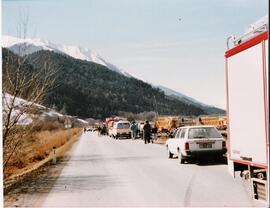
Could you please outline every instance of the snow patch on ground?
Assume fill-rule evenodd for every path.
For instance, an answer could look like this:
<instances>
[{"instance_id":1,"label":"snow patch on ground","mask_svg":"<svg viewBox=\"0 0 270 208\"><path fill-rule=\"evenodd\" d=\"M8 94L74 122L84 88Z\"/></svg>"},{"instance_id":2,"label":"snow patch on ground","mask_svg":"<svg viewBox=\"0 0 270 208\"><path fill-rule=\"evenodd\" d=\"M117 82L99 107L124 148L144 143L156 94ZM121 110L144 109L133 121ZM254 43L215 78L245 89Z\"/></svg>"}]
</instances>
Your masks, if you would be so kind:
<instances>
[{"instance_id":1,"label":"snow patch on ground","mask_svg":"<svg viewBox=\"0 0 270 208\"><path fill-rule=\"evenodd\" d=\"M33 121L33 120L30 116L32 115L27 114L23 114L20 118L18 122L19 125L28 125L32 123Z\"/></svg>"},{"instance_id":2,"label":"snow patch on ground","mask_svg":"<svg viewBox=\"0 0 270 208\"><path fill-rule=\"evenodd\" d=\"M24 106L28 106L33 104L34 106L45 109L46 107L42 105L38 104L34 104L31 102L30 102L18 97L16 97L14 101L14 104L15 108L19 108ZM3 107L8 106L6 105L10 105L13 100L14 96L9 94L10 93L5 93L3 96Z\"/></svg>"},{"instance_id":3,"label":"snow patch on ground","mask_svg":"<svg viewBox=\"0 0 270 208\"><path fill-rule=\"evenodd\" d=\"M21 98L17 97L16 97L14 101L12 113L11 111L11 122L18 120L17 124L20 125L28 125L32 123L35 116L35 115L22 112L24 108L29 106L32 105L34 109L35 108L38 108L43 110L44 111L41 116L42 117L48 115L52 117L55 116L63 116L63 115L55 111L50 109L49 112L46 112L46 107L42 105L33 103L25 100ZM3 95L3 100L2 98L3 104L3 114L4 116L8 113L9 107L12 103L14 98L15 97L7 93L6 93L4 94Z\"/></svg>"},{"instance_id":4,"label":"snow patch on ground","mask_svg":"<svg viewBox=\"0 0 270 208\"><path fill-rule=\"evenodd\" d=\"M11 122L15 121L13 120L18 120L17 124L20 125L27 125L31 124L34 120L39 119L43 119L43 120L48 116L53 118L54 117L64 117L64 116L72 118L72 116L64 115L52 109L48 108L45 107L45 106L33 103L30 102L18 97L16 97L14 101L13 109L11 113ZM14 96L11 95L7 93L5 93L2 100L3 102L3 116L7 115L9 108L9 107L13 101ZM38 114L21 113L24 108L29 106L30 105L34 106L32 107L41 110L41 114L42 115ZM88 124L88 122L82 119L77 119L77 121L84 124Z\"/></svg>"},{"instance_id":5,"label":"snow patch on ground","mask_svg":"<svg viewBox=\"0 0 270 208\"><path fill-rule=\"evenodd\" d=\"M76 119L79 121L83 123L88 124L88 122L84 120L80 119Z\"/></svg>"},{"instance_id":6,"label":"snow patch on ground","mask_svg":"<svg viewBox=\"0 0 270 208\"><path fill-rule=\"evenodd\" d=\"M18 119L17 124L22 125L28 125L32 123L33 121L32 117L33 115L25 113L22 112L23 108L28 107L26 106L32 105L32 103L25 100L21 98L17 97L16 97L14 101L12 113L11 111L11 122L17 121ZM7 115L9 108L10 105L11 107L14 98L15 97L7 93L6 93L4 94L3 95L2 101L3 105L3 116ZM41 108L45 108L44 106L36 104L34 104L37 107Z\"/></svg>"},{"instance_id":7,"label":"snow patch on ground","mask_svg":"<svg viewBox=\"0 0 270 208\"><path fill-rule=\"evenodd\" d=\"M57 112L53 110L48 111L50 112L44 112L43 114L47 115L51 117L59 116L60 117L64 116L64 115Z\"/></svg>"}]
</instances>

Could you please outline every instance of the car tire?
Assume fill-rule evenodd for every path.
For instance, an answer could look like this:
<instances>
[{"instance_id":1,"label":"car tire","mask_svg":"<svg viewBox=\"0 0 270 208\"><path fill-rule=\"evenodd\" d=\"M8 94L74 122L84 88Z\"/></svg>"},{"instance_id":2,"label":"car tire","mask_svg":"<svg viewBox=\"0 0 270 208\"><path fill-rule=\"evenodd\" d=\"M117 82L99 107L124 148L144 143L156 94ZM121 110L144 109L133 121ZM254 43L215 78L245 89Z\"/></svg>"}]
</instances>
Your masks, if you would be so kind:
<instances>
[{"instance_id":1,"label":"car tire","mask_svg":"<svg viewBox=\"0 0 270 208\"><path fill-rule=\"evenodd\" d=\"M167 156L170 160L173 156L173 155L170 151L168 147L167 148Z\"/></svg>"},{"instance_id":2,"label":"car tire","mask_svg":"<svg viewBox=\"0 0 270 208\"><path fill-rule=\"evenodd\" d=\"M184 159L182 154L180 150L178 150L178 160L180 164L183 164L184 163Z\"/></svg>"}]
</instances>

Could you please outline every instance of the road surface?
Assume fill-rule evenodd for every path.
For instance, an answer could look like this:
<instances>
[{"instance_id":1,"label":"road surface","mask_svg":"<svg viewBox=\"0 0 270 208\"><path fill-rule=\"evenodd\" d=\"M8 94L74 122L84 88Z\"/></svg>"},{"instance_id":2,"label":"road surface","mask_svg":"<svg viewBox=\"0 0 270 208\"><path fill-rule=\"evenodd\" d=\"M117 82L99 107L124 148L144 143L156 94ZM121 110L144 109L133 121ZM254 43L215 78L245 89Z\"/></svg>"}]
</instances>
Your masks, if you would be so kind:
<instances>
[{"instance_id":1,"label":"road surface","mask_svg":"<svg viewBox=\"0 0 270 208\"><path fill-rule=\"evenodd\" d=\"M257 205L251 199L244 184L240 179L233 179L228 173L226 164L207 163L205 164L178 164L177 159L167 159L165 146L156 144L144 144L142 140L114 140L108 137L103 136L99 137L96 133L84 133L70 153L71 157L62 171L60 176L56 181L52 189L46 196L41 206L46 207L69 207L112 206L116 207L123 206L164 206L168 207L175 206L205 206L209 207L226 206L237 206L248 207Z\"/></svg>"}]
</instances>

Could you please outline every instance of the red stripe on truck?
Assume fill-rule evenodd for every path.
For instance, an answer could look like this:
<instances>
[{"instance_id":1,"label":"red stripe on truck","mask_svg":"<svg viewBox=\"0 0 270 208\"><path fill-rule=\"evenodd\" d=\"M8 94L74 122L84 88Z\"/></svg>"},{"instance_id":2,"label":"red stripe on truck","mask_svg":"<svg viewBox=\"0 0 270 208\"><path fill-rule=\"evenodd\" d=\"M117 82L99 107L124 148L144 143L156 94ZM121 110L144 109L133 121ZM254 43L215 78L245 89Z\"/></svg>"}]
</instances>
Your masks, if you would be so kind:
<instances>
[{"instance_id":1,"label":"red stripe on truck","mask_svg":"<svg viewBox=\"0 0 270 208\"><path fill-rule=\"evenodd\" d=\"M264 32L242 43L241 43L233 48L225 52L225 57L227 58L232 56L253 46L256 45L264 40L268 39L268 32L266 32L268 31Z\"/></svg>"}]
</instances>

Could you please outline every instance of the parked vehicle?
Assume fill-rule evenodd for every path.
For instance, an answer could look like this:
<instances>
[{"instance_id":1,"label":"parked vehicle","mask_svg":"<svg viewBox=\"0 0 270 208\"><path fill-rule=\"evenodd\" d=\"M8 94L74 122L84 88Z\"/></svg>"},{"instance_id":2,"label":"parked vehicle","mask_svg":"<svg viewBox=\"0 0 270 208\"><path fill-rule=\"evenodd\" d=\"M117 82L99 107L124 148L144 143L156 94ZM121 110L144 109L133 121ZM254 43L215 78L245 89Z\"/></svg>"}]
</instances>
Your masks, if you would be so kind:
<instances>
[{"instance_id":1,"label":"parked vehicle","mask_svg":"<svg viewBox=\"0 0 270 208\"><path fill-rule=\"evenodd\" d=\"M214 156L218 159L221 159L226 151L226 147L224 138L222 136L214 126L188 126L184 127L180 127L177 131L174 138L171 138L166 141L166 143L168 158L172 158L176 154L180 163L184 163L184 162L191 158L198 158L206 156Z\"/></svg>"},{"instance_id":2,"label":"parked vehicle","mask_svg":"<svg viewBox=\"0 0 270 208\"><path fill-rule=\"evenodd\" d=\"M251 24L247 32L242 36L238 38L232 36L227 39L227 45L228 49L225 53L226 88L227 102L228 128L228 169L234 178L237 172L246 179L249 179L253 197L255 199L269 203L268 184L269 142L268 132L269 122L268 118L269 114L268 109L269 105L268 98L268 17L265 16L255 23Z\"/></svg>"},{"instance_id":3,"label":"parked vehicle","mask_svg":"<svg viewBox=\"0 0 270 208\"><path fill-rule=\"evenodd\" d=\"M196 125L211 125L215 126L218 130L226 130L227 128L227 117L225 116L201 116L196 119Z\"/></svg>"},{"instance_id":4,"label":"parked vehicle","mask_svg":"<svg viewBox=\"0 0 270 208\"><path fill-rule=\"evenodd\" d=\"M114 122L112 130L112 137L116 139L123 138L131 138L131 128L130 130L131 125L130 122L126 121L117 121L119 122Z\"/></svg>"},{"instance_id":5,"label":"parked vehicle","mask_svg":"<svg viewBox=\"0 0 270 208\"><path fill-rule=\"evenodd\" d=\"M180 127L185 126L191 126L196 124L195 118L194 117L190 117L184 116L186 117L181 117L180 122L179 120L179 125Z\"/></svg>"},{"instance_id":6,"label":"parked vehicle","mask_svg":"<svg viewBox=\"0 0 270 208\"><path fill-rule=\"evenodd\" d=\"M163 133L167 133L165 134L170 135L175 128L179 127L179 117L175 116L160 116L162 117L158 117L155 122L155 126L156 126L158 130L157 129L158 135L159 135Z\"/></svg>"},{"instance_id":7,"label":"parked vehicle","mask_svg":"<svg viewBox=\"0 0 270 208\"><path fill-rule=\"evenodd\" d=\"M108 134L111 138L113 130L113 126L114 122L117 122L121 120L125 120L124 118L116 117L110 117L105 119L107 120L105 121L108 133Z\"/></svg>"}]
</instances>

